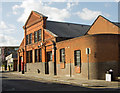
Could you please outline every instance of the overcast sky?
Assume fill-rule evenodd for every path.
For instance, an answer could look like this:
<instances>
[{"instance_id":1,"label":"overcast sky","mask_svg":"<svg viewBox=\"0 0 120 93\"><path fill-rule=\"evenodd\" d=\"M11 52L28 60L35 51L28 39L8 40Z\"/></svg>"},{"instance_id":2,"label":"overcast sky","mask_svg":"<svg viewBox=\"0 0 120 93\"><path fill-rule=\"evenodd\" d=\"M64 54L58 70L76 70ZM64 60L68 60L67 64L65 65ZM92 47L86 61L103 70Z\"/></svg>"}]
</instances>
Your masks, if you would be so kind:
<instances>
[{"instance_id":1,"label":"overcast sky","mask_svg":"<svg viewBox=\"0 0 120 93\"><path fill-rule=\"evenodd\" d=\"M120 0L76 0L76 2L74 2L71 0L43 0L45 1L37 0L4 0L0 2L0 42L0 46L7 46L20 45L21 42L24 36L24 32L23 28L22 28L28 17L31 11L34 10L39 12L47 16L48 16L48 20L58 21L62 22L66 22L80 24L84 24L91 25L95 20L98 16L98 15L102 15L111 21L118 22L118 1L120 1ZM50 1L52 2L47 2Z\"/></svg>"}]
</instances>

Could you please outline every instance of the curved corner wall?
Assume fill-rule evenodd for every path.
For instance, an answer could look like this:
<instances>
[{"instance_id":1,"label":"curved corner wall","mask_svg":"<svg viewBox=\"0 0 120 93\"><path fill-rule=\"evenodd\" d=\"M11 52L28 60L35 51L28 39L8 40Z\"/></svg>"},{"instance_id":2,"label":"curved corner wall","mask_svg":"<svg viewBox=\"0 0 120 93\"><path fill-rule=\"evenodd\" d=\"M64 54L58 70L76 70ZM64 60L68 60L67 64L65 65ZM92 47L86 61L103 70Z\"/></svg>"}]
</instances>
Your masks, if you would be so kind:
<instances>
[{"instance_id":1,"label":"curved corner wall","mask_svg":"<svg viewBox=\"0 0 120 93\"><path fill-rule=\"evenodd\" d=\"M57 75L66 76L70 76L70 72L71 74L71 75L77 78L84 78L88 79L88 63L86 51L86 48L90 48L91 52L89 55L89 75L90 79L105 79L105 75L106 73L109 69L113 69L114 73L114 77L116 77L118 75L119 57L119 45L118 47L119 41L119 35L111 34L103 34L99 35L101 34L97 35L92 35L84 36L68 40L63 41L56 44L57 49L56 53L57 69ZM80 73L76 73L75 68L74 51L77 50L81 50L81 69ZM61 69L60 66L61 66L60 57L60 51L58 51L62 48L65 48L65 64L64 68ZM70 68L70 64L71 66L71 71Z\"/></svg>"}]
</instances>

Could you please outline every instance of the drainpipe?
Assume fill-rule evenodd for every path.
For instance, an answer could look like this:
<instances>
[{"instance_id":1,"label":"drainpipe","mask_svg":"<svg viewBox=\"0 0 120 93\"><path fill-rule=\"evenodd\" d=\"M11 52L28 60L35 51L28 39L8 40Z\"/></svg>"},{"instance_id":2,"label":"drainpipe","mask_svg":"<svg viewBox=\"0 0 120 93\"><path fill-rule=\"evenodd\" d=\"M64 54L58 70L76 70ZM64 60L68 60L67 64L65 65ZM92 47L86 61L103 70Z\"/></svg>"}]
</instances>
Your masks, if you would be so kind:
<instances>
[{"instance_id":1,"label":"drainpipe","mask_svg":"<svg viewBox=\"0 0 120 93\"><path fill-rule=\"evenodd\" d=\"M26 73L25 72L24 68L25 70L25 65L24 67L25 63L25 59L24 58L26 58L26 23L25 26L24 31L25 29L24 38L24 48L22 48L23 55L22 66L22 74ZM25 57L24 56L25 54Z\"/></svg>"},{"instance_id":2,"label":"drainpipe","mask_svg":"<svg viewBox=\"0 0 120 93\"><path fill-rule=\"evenodd\" d=\"M71 65L71 58L70 61L70 77L72 77Z\"/></svg>"},{"instance_id":3,"label":"drainpipe","mask_svg":"<svg viewBox=\"0 0 120 93\"><path fill-rule=\"evenodd\" d=\"M54 72L55 70L54 75L57 75L56 70L56 45L54 41L52 41L53 45L54 53Z\"/></svg>"},{"instance_id":4,"label":"drainpipe","mask_svg":"<svg viewBox=\"0 0 120 93\"><path fill-rule=\"evenodd\" d=\"M88 63L88 81L89 79L89 60L90 48L86 48L87 59Z\"/></svg>"},{"instance_id":5,"label":"drainpipe","mask_svg":"<svg viewBox=\"0 0 120 93\"><path fill-rule=\"evenodd\" d=\"M89 54L87 54L88 66L88 81L89 79Z\"/></svg>"},{"instance_id":6,"label":"drainpipe","mask_svg":"<svg viewBox=\"0 0 120 93\"><path fill-rule=\"evenodd\" d=\"M20 57L20 50L18 50L18 63L19 63L17 67L17 71L20 72L20 60L21 62Z\"/></svg>"}]
</instances>

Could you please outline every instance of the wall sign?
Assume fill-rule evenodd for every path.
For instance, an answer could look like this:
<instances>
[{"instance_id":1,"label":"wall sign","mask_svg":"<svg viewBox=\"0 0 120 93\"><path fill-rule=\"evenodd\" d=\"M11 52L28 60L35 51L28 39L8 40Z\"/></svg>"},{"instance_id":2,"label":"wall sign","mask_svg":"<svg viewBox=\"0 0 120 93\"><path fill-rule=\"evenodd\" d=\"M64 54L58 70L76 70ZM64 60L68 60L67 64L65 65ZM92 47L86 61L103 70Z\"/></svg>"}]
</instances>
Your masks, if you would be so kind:
<instances>
[{"instance_id":1,"label":"wall sign","mask_svg":"<svg viewBox=\"0 0 120 93\"><path fill-rule=\"evenodd\" d=\"M86 48L86 54L91 54L91 49L90 48Z\"/></svg>"}]
</instances>

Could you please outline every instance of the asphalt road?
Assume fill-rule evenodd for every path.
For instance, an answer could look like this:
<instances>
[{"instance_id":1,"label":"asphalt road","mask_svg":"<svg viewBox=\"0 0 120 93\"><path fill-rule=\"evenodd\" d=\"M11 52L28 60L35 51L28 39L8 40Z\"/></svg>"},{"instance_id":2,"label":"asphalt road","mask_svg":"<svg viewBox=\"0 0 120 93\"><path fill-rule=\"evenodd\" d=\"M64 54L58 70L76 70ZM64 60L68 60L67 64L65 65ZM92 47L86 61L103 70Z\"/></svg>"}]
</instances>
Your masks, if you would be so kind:
<instances>
[{"instance_id":1,"label":"asphalt road","mask_svg":"<svg viewBox=\"0 0 120 93\"><path fill-rule=\"evenodd\" d=\"M1 77L0 78L1 80L2 78L2 92L7 91L93 91L93 89L84 87L70 85L57 83L54 83L50 81L42 80L44 79L39 79L31 78L31 77L29 78L21 76L14 75L9 73L3 73ZM99 88L98 90L94 90L96 91L100 91Z\"/></svg>"}]
</instances>

